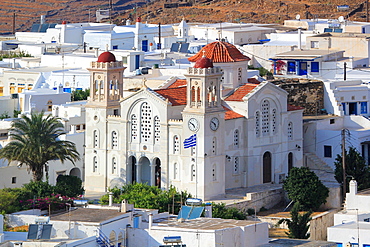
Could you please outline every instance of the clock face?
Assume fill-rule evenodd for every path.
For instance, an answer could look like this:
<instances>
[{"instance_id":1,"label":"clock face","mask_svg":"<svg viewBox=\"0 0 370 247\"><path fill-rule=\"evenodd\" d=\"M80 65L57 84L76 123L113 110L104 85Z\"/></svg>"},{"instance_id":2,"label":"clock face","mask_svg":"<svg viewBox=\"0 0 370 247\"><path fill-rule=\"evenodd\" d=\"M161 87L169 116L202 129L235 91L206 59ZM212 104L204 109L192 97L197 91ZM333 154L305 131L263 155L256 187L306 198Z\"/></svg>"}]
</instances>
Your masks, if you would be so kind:
<instances>
[{"instance_id":1,"label":"clock face","mask_svg":"<svg viewBox=\"0 0 370 247\"><path fill-rule=\"evenodd\" d=\"M190 120L189 118L188 125L188 126L190 130L195 132L196 131L199 129L199 124L198 120L194 119L196 118L191 118Z\"/></svg>"},{"instance_id":2,"label":"clock face","mask_svg":"<svg viewBox=\"0 0 370 247\"><path fill-rule=\"evenodd\" d=\"M210 128L214 131L216 131L218 129L219 125L219 119L215 117L211 119L210 124Z\"/></svg>"}]
</instances>

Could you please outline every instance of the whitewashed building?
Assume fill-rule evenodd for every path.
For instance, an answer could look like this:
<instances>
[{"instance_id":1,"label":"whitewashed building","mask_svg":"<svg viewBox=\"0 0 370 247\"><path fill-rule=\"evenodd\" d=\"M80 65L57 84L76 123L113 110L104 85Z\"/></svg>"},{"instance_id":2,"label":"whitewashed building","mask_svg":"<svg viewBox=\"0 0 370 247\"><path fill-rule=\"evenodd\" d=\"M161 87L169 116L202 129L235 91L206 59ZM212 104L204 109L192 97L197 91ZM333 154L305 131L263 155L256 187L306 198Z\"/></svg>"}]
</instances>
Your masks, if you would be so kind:
<instances>
[{"instance_id":1,"label":"whitewashed building","mask_svg":"<svg viewBox=\"0 0 370 247\"><path fill-rule=\"evenodd\" d=\"M357 182L354 180L350 180L349 193L346 193L346 201L345 206L343 210L334 215L334 226L328 228L328 241L336 242L338 247L351 246L361 246L366 247L370 246L370 212L369 208L370 204L370 195L369 190L357 191Z\"/></svg>"},{"instance_id":2,"label":"whitewashed building","mask_svg":"<svg viewBox=\"0 0 370 247\"><path fill-rule=\"evenodd\" d=\"M204 47L202 51L193 58L199 57L194 66L189 68L185 74L186 80L177 80L158 90L153 90L144 85L141 89L124 98L123 91L125 81L122 77L124 69L121 62L117 62L114 55L108 51L100 55L97 62L91 63L91 94L86 109L86 164L85 189L93 191L105 191L113 179L122 178L126 183L139 182L146 183L166 189L173 185L203 199L208 199L225 193L225 189L250 186L268 183L280 183L287 173L290 167L302 165L302 147L302 108L287 106L287 93L274 85L267 82L256 84L246 83L246 70L249 58L243 55L233 46L224 42L215 42ZM184 148L184 140L196 134L197 145L190 148ZM215 67L216 64L228 64L223 67ZM236 77L232 72L235 68L238 73ZM230 86L232 90L221 90Z\"/></svg>"}]
</instances>

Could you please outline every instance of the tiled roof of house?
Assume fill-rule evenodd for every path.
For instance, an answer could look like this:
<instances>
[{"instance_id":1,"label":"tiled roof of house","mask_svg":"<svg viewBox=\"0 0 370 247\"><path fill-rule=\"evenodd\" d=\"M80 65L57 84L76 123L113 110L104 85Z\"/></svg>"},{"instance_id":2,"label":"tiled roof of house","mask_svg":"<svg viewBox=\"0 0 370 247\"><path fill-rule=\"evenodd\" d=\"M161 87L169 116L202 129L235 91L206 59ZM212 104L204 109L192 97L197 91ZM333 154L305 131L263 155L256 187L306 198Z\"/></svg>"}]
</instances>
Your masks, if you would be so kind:
<instances>
[{"instance_id":1,"label":"tiled roof of house","mask_svg":"<svg viewBox=\"0 0 370 247\"><path fill-rule=\"evenodd\" d=\"M213 63L222 63L233 62L246 61L250 60L250 58L242 54L235 46L231 44L226 42L217 41L209 44L204 47L195 55L187 59L191 62L195 62L199 59L204 55L208 58L212 60Z\"/></svg>"},{"instance_id":2,"label":"tiled roof of house","mask_svg":"<svg viewBox=\"0 0 370 247\"><path fill-rule=\"evenodd\" d=\"M175 82L170 85L167 89L172 88L176 88L184 86L188 85L187 84L187 83L186 79L177 79Z\"/></svg>"},{"instance_id":3,"label":"tiled roof of house","mask_svg":"<svg viewBox=\"0 0 370 247\"><path fill-rule=\"evenodd\" d=\"M225 97L225 101L243 101L243 97L249 93L256 87L258 86L258 84L254 84L249 83L245 84L236 89L231 95L226 98Z\"/></svg>"},{"instance_id":4,"label":"tiled roof of house","mask_svg":"<svg viewBox=\"0 0 370 247\"><path fill-rule=\"evenodd\" d=\"M290 111L301 110L305 108L300 106L295 106L288 104L287 106L287 110Z\"/></svg>"},{"instance_id":5,"label":"tiled roof of house","mask_svg":"<svg viewBox=\"0 0 370 247\"><path fill-rule=\"evenodd\" d=\"M171 102L173 106L182 105L186 105L187 95L186 87L178 87L176 88L172 88L155 90L156 93L167 99Z\"/></svg>"},{"instance_id":6,"label":"tiled roof of house","mask_svg":"<svg viewBox=\"0 0 370 247\"><path fill-rule=\"evenodd\" d=\"M243 115L239 114L224 106L223 107L225 111L225 120L236 119L236 118L240 118L244 117Z\"/></svg>"},{"instance_id":7,"label":"tiled roof of house","mask_svg":"<svg viewBox=\"0 0 370 247\"><path fill-rule=\"evenodd\" d=\"M248 78L248 83L258 84L262 83L259 81L255 78Z\"/></svg>"}]
</instances>

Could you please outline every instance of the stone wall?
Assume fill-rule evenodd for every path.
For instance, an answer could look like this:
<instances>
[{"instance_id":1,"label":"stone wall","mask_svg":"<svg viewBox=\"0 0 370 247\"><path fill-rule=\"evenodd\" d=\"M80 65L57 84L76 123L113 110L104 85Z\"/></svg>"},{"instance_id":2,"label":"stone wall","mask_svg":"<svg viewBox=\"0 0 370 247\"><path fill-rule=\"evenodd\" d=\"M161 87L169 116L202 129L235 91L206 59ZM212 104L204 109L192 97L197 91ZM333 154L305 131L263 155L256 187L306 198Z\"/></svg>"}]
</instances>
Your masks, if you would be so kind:
<instances>
[{"instance_id":1,"label":"stone wall","mask_svg":"<svg viewBox=\"0 0 370 247\"><path fill-rule=\"evenodd\" d=\"M324 109L324 85L322 81L317 80L301 79L294 78L292 79L282 79L270 81L272 83L280 87L289 93L288 98L288 104L295 106L300 106L305 108L303 115L319 115L323 113L322 109Z\"/></svg>"},{"instance_id":2,"label":"stone wall","mask_svg":"<svg viewBox=\"0 0 370 247\"><path fill-rule=\"evenodd\" d=\"M256 209L257 213L262 207L269 209L273 207L282 201L284 192L282 188L277 188L279 189L274 189L263 191L250 193L246 193L246 195L245 200L240 201L227 204L225 205L228 207L234 207L239 209L244 212L246 212L249 208Z\"/></svg>"}]
</instances>

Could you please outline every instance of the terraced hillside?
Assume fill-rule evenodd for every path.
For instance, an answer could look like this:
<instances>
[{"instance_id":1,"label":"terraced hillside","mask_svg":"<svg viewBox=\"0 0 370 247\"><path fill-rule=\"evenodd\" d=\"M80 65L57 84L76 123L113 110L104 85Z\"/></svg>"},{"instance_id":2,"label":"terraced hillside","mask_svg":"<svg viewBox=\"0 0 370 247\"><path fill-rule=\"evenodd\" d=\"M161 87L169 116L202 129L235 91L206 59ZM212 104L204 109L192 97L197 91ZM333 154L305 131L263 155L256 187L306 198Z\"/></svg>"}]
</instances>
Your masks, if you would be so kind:
<instances>
[{"instance_id":1,"label":"terraced hillside","mask_svg":"<svg viewBox=\"0 0 370 247\"><path fill-rule=\"evenodd\" d=\"M41 14L46 16L46 22L51 23L60 23L64 20L68 22L80 22L95 21L95 11L98 9L108 9L110 5L109 0L0 0L0 34L9 33L13 32L13 21L15 18L15 31L29 31L33 23L39 23ZM143 4L142 0L111 0L111 2L113 13L117 14L126 9L132 9L133 6Z\"/></svg>"},{"instance_id":2,"label":"terraced hillside","mask_svg":"<svg viewBox=\"0 0 370 247\"><path fill-rule=\"evenodd\" d=\"M337 18L342 15L347 19L352 20L365 21L367 11L366 4L366 0L258 0L2 0L0 4L0 33L11 33L13 30L13 16L15 13L15 31L25 31L30 30L31 24L40 22L40 15L46 15L46 21L50 23L60 23L64 20L68 22L80 22L95 21L95 11L98 9L108 9L110 5L109 1L112 1L113 19L116 24L122 25L126 19L136 20L136 16L141 16L143 21L155 23L160 22L164 24L178 22L183 18L191 22L220 22L224 21L235 22L282 23L286 19L293 19L298 13L303 18ZM342 12L337 10L337 5L349 5L349 10Z\"/></svg>"},{"instance_id":3,"label":"terraced hillside","mask_svg":"<svg viewBox=\"0 0 370 247\"><path fill-rule=\"evenodd\" d=\"M143 21L153 22L170 23L179 22L183 18L190 22L220 22L224 21L235 22L277 23L282 24L285 19L294 19L298 13L303 18L337 18L341 15L350 20L366 21L366 0L265 0L182 0L185 1L196 1L187 3L193 6L187 6L182 2L171 1L171 3L162 1L154 1L138 9L136 14L131 10L127 10L124 15L119 16L118 19L132 18L133 15L141 15ZM338 11L336 7L341 5L349 5L349 10L345 11Z\"/></svg>"}]
</instances>

